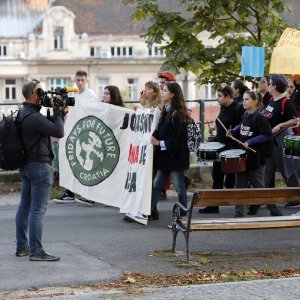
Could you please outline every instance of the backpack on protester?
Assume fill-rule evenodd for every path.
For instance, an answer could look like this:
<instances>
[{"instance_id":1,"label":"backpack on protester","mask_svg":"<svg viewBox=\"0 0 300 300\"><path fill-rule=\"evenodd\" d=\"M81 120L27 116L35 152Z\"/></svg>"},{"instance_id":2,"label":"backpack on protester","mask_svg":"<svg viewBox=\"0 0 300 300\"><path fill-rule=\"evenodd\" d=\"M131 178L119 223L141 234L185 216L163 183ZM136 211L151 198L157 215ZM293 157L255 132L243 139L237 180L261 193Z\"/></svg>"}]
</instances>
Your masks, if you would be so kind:
<instances>
[{"instance_id":1,"label":"backpack on protester","mask_svg":"<svg viewBox=\"0 0 300 300\"><path fill-rule=\"evenodd\" d=\"M12 113L7 117L3 115L3 119L0 123L0 168L4 170L15 170L24 166L26 162L25 149L22 139L20 129L21 123L19 119L19 111L16 117L14 117L14 113ZM23 119L29 115L32 113L28 113Z\"/></svg>"},{"instance_id":2,"label":"backpack on protester","mask_svg":"<svg viewBox=\"0 0 300 300\"><path fill-rule=\"evenodd\" d=\"M201 133L199 128L195 121L193 120L191 123L187 124L187 145L190 152L196 152L200 149L201 139Z\"/></svg>"},{"instance_id":3,"label":"backpack on protester","mask_svg":"<svg viewBox=\"0 0 300 300\"><path fill-rule=\"evenodd\" d=\"M195 121L193 120L192 122L187 124L187 145L190 152L196 152L200 149L201 139L201 133L199 128ZM173 121L173 117L176 112L175 110L172 115L172 123Z\"/></svg>"}]
</instances>

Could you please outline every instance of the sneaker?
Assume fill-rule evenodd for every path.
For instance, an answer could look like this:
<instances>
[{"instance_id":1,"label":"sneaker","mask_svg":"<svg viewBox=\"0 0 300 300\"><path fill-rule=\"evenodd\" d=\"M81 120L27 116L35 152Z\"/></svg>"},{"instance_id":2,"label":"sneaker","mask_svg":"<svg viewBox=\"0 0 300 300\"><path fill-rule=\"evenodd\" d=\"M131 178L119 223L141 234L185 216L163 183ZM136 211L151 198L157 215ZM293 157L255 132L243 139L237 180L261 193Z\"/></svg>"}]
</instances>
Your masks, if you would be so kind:
<instances>
[{"instance_id":1,"label":"sneaker","mask_svg":"<svg viewBox=\"0 0 300 300\"><path fill-rule=\"evenodd\" d=\"M283 216L283 213L277 208L272 208L274 209L270 209L270 215L273 216Z\"/></svg>"},{"instance_id":2,"label":"sneaker","mask_svg":"<svg viewBox=\"0 0 300 300\"><path fill-rule=\"evenodd\" d=\"M135 221L136 222L143 225L147 225L148 219L148 218L140 213L133 214L129 213L128 213L126 214L125 215L124 220L131 222Z\"/></svg>"},{"instance_id":3,"label":"sneaker","mask_svg":"<svg viewBox=\"0 0 300 300\"><path fill-rule=\"evenodd\" d=\"M151 213L151 214L148 218L148 220L159 220L159 213L157 209L155 208Z\"/></svg>"},{"instance_id":4,"label":"sneaker","mask_svg":"<svg viewBox=\"0 0 300 300\"><path fill-rule=\"evenodd\" d=\"M91 200L88 200L84 198L76 198L75 201L80 202L78 203L84 204L88 206L94 206L95 202Z\"/></svg>"},{"instance_id":5,"label":"sneaker","mask_svg":"<svg viewBox=\"0 0 300 300\"><path fill-rule=\"evenodd\" d=\"M259 209L260 209L260 205L251 205L247 214L248 215L256 215Z\"/></svg>"},{"instance_id":6,"label":"sneaker","mask_svg":"<svg viewBox=\"0 0 300 300\"><path fill-rule=\"evenodd\" d=\"M29 255L29 251L28 248L23 248L25 249L17 249L16 254L17 257L22 257L27 256Z\"/></svg>"},{"instance_id":7,"label":"sneaker","mask_svg":"<svg viewBox=\"0 0 300 300\"><path fill-rule=\"evenodd\" d=\"M211 207L206 207L202 209L199 209L199 213L207 213L205 214L210 213L219 213L219 207L217 206L209 206Z\"/></svg>"},{"instance_id":8,"label":"sneaker","mask_svg":"<svg viewBox=\"0 0 300 300\"><path fill-rule=\"evenodd\" d=\"M241 218L246 217L242 214L237 212L234 214L234 218Z\"/></svg>"},{"instance_id":9,"label":"sneaker","mask_svg":"<svg viewBox=\"0 0 300 300\"><path fill-rule=\"evenodd\" d=\"M293 202L286 204L285 207L299 207L300 206L300 202Z\"/></svg>"},{"instance_id":10,"label":"sneaker","mask_svg":"<svg viewBox=\"0 0 300 300\"><path fill-rule=\"evenodd\" d=\"M53 201L60 203L71 203L75 201L74 196L74 194L70 194L69 192L65 192L62 196L58 198L54 198Z\"/></svg>"},{"instance_id":11,"label":"sneaker","mask_svg":"<svg viewBox=\"0 0 300 300\"><path fill-rule=\"evenodd\" d=\"M297 213L290 215L293 216L300 216L300 211L297 212Z\"/></svg>"},{"instance_id":12,"label":"sneaker","mask_svg":"<svg viewBox=\"0 0 300 300\"><path fill-rule=\"evenodd\" d=\"M34 255L30 255L29 259L32 261L56 261L60 260L60 258L59 256L55 256L46 252L42 249L38 254Z\"/></svg>"},{"instance_id":13,"label":"sneaker","mask_svg":"<svg viewBox=\"0 0 300 300\"><path fill-rule=\"evenodd\" d=\"M171 223L167 225L168 230L169 229L172 229L173 225L173 223Z\"/></svg>"}]
</instances>

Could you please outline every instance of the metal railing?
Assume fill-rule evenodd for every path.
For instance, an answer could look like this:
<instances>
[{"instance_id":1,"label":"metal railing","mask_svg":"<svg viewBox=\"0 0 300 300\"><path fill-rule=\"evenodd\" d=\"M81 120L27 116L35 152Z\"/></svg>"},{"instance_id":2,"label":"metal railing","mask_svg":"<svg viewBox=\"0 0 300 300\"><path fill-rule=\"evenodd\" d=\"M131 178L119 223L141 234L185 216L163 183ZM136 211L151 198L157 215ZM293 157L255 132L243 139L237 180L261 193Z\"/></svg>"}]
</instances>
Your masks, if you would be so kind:
<instances>
[{"instance_id":1,"label":"metal railing","mask_svg":"<svg viewBox=\"0 0 300 300\"><path fill-rule=\"evenodd\" d=\"M205 102L214 102L218 100L216 99L199 99L195 100L186 100L187 103L198 103L199 105L199 122L196 122L198 125L200 129L201 135L201 142L204 142L204 132L205 108ZM139 101L124 101L125 104L130 104L139 103Z\"/></svg>"},{"instance_id":2,"label":"metal railing","mask_svg":"<svg viewBox=\"0 0 300 300\"><path fill-rule=\"evenodd\" d=\"M217 100L215 99L198 99L196 100L186 100L187 103L198 103L199 105L199 122L197 122L199 126L201 134L201 141L204 142L204 133L205 107L205 102L213 102ZM3 102L5 103L0 103L0 109L2 105L3 106L11 106L16 108L14 109L19 109L22 104L22 102ZM125 104L134 104L139 103L139 101L124 101Z\"/></svg>"}]
</instances>

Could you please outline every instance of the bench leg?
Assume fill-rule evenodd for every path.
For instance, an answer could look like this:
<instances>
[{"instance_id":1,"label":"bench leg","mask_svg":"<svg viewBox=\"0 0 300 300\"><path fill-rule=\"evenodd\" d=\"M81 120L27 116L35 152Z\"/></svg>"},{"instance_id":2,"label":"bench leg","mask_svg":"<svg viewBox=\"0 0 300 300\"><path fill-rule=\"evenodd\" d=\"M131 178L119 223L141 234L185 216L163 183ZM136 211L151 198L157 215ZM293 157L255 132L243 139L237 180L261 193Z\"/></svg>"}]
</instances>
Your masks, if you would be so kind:
<instances>
[{"instance_id":1,"label":"bench leg","mask_svg":"<svg viewBox=\"0 0 300 300\"><path fill-rule=\"evenodd\" d=\"M173 225L172 228L173 239L172 248L172 252L175 252L176 242L177 235L179 230L178 230L176 226Z\"/></svg>"},{"instance_id":2,"label":"bench leg","mask_svg":"<svg viewBox=\"0 0 300 300\"><path fill-rule=\"evenodd\" d=\"M186 245L187 262L188 263L190 262L190 258L189 243L189 231L187 231L184 233Z\"/></svg>"}]
</instances>

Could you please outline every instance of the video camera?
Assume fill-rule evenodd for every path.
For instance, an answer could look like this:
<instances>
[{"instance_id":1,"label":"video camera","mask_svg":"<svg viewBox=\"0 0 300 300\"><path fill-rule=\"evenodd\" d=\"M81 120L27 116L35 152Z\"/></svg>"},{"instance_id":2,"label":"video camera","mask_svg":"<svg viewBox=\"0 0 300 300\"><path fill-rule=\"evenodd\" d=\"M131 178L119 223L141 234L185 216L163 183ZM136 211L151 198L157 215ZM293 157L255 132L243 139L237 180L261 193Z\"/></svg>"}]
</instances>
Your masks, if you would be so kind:
<instances>
[{"instance_id":1,"label":"video camera","mask_svg":"<svg viewBox=\"0 0 300 300\"><path fill-rule=\"evenodd\" d=\"M69 96L68 92L69 93L78 92L78 88L76 87L66 87L62 88L58 87L53 91L46 91L46 93L43 89L39 88L37 91L37 93L39 100L39 104L45 107L52 107L51 103L51 99L52 100L55 106L58 107L74 106L75 104L75 99L73 96Z\"/></svg>"}]
</instances>

